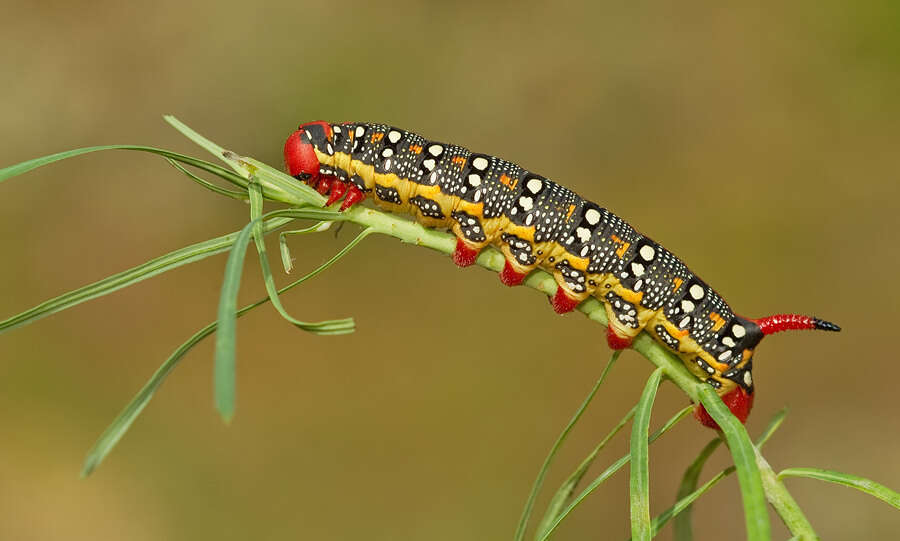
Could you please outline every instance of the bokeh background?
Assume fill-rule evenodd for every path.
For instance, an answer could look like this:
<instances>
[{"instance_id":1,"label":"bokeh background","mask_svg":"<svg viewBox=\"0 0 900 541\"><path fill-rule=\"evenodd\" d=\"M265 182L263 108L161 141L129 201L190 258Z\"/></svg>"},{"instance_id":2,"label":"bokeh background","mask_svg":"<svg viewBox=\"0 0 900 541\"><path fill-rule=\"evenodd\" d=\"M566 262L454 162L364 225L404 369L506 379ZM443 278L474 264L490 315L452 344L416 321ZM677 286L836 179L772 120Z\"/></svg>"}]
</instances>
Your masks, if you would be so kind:
<instances>
[{"instance_id":1,"label":"bokeh background","mask_svg":"<svg viewBox=\"0 0 900 541\"><path fill-rule=\"evenodd\" d=\"M613 210L682 257L746 316L799 310L843 325L842 334L798 333L768 339L756 353L757 403L747 427L756 435L777 410L789 405L791 414L765 453L775 468L813 466L853 472L900 488L897 247L900 156L900 11L896 2L640 3L326 2L5 2L0 27L0 166L76 146L138 142L203 155L160 119L169 112L228 148L279 165L282 141L299 122L318 119L382 121L523 163ZM355 315L359 331L343 338L314 337L295 330L267 307L239 320L239 406L233 425L225 427L211 407L211 340L188 355L104 465L86 481L77 476L85 451L166 356L215 314L225 256L212 258L0 336L0 539L509 539L538 467L551 443L598 375L608 356L603 330L577 314L559 318L533 290L509 290L482 269L458 270L442 255L374 237L324 275L285 298L292 314L311 319ZM0 317L187 244L241 228L248 207L204 191L152 155L117 152L86 156L44 168L0 185ZM900 516L885 504L849 489L793 478L788 486L824 539L895 538ZM637 398L652 365L627 352L561 454L546 486L552 490ZM560 530L559 539L628 537L627 469L594 494ZM682 470L713 434L688 420L651 448L652 504L656 513L671 505ZM736 479L730 478L701 500L694 520L698 539L740 539L745 534ZM317 265L352 237L350 229L291 241L300 269ZM676 387L663 385L655 408L654 427L687 402ZM248 302L263 294L255 258L249 256L241 299ZM626 450L622 436L597 461L603 468ZM706 475L728 464L720 450ZM773 514L775 536L789 537Z\"/></svg>"}]
</instances>

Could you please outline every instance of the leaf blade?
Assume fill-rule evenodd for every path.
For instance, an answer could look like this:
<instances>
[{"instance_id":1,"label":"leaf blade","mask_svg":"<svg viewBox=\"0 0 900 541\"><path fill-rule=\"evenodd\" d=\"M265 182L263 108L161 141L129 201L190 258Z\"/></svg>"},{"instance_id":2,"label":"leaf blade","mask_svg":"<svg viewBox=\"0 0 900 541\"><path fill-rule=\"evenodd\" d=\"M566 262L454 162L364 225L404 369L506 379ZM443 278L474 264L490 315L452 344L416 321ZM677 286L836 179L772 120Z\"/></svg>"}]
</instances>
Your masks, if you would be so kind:
<instances>
[{"instance_id":1,"label":"leaf blade","mask_svg":"<svg viewBox=\"0 0 900 541\"><path fill-rule=\"evenodd\" d=\"M664 368L657 368L651 375L646 384L637 408L632 426L632 432L630 450L631 464L630 487L630 506L632 537L637 540L648 541L652 538L652 531L649 505L649 426L652 409L657 391L664 372Z\"/></svg>"},{"instance_id":2,"label":"leaf blade","mask_svg":"<svg viewBox=\"0 0 900 541\"><path fill-rule=\"evenodd\" d=\"M801 477L819 480L847 486L879 499L896 508L900 509L900 493L870 479L846 473L816 468L808 468L800 467L786 469L778 473L778 478L791 477Z\"/></svg>"}]
</instances>

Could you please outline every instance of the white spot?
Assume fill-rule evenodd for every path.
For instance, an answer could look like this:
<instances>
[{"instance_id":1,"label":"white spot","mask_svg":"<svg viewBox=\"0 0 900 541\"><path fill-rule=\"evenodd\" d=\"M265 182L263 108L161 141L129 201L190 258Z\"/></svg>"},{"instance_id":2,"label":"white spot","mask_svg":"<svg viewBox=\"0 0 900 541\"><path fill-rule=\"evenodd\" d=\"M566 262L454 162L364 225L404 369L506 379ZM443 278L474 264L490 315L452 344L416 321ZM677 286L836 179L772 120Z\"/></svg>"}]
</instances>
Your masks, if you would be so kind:
<instances>
[{"instance_id":1,"label":"white spot","mask_svg":"<svg viewBox=\"0 0 900 541\"><path fill-rule=\"evenodd\" d=\"M742 338L746 333L746 331L744 327L738 324L735 324L732 328L732 332L734 336L738 338Z\"/></svg>"},{"instance_id":2,"label":"white spot","mask_svg":"<svg viewBox=\"0 0 900 541\"><path fill-rule=\"evenodd\" d=\"M428 151L431 155L436 157L441 155L442 154L444 149L442 145L436 144L432 144L434 145L429 146Z\"/></svg>"},{"instance_id":3,"label":"white spot","mask_svg":"<svg viewBox=\"0 0 900 541\"><path fill-rule=\"evenodd\" d=\"M585 243L590 239L591 233L589 229L581 227L577 228L576 233L581 243Z\"/></svg>"},{"instance_id":4,"label":"white spot","mask_svg":"<svg viewBox=\"0 0 900 541\"><path fill-rule=\"evenodd\" d=\"M392 165L392 160L388 159L386 160L385 161L383 167L386 170L390 170L390 169Z\"/></svg>"},{"instance_id":5,"label":"white spot","mask_svg":"<svg viewBox=\"0 0 900 541\"><path fill-rule=\"evenodd\" d=\"M429 159L424 160L422 164L428 171L433 171L435 167L436 163L434 159L429 158Z\"/></svg>"},{"instance_id":6,"label":"white spot","mask_svg":"<svg viewBox=\"0 0 900 541\"><path fill-rule=\"evenodd\" d=\"M437 174L436 172L432 172L429 178L430 182L434 183L435 182L437 181Z\"/></svg>"},{"instance_id":7,"label":"white spot","mask_svg":"<svg viewBox=\"0 0 900 541\"><path fill-rule=\"evenodd\" d=\"M527 182L526 186L528 190L535 194L537 194L541 190L543 186L543 182L539 179L533 178Z\"/></svg>"},{"instance_id":8,"label":"white spot","mask_svg":"<svg viewBox=\"0 0 900 541\"><path fill-rule=\"evenodd\" d=\"M645 271L645 269L643 265L639 263L635 262L634 261L631 265L632 272L638 277L643 275Z\"/></svg>"},{"instance_id":9,"label":"white spot","mask_svg":"<svg viewBox=\"0 0 900 541\"><path fill-rule=\"evenodd\" d=\"M355 134L356 138L361 138L365 133L365 128L361 126L358 126L355 131Z\"/></svg>"},{"instance_id":10,"label":"white spot","mask_svg":"<svg viewBox=\"0 0 900 541\"><path fill-rule=\"evenodd\" d=\"M723 344L728 347L734 347L736 344L734 340L731 337L727 336L722 339L722 344Z\"/></svg>"},{"instance_id":11,"label":"white spot","mask_svg":"<svg viewBox=\"0 0 900 541\"><path fill-rule=\"evenodd\" d=\"M472 162L473 167L479 171L483 171L487 168L489 163L487 159L479 156L475 158Z\"/></svg>"},{"instance_id":12,"label":"white spot","mask_svg":"<svg viewBox=\"0 0 900 541\"><path fill-rule=\"evenodd\" d=\"M519 254L519 259L523 261L523 262L527 260L527 254L523 252Z\"/></svg>"},{"instance_id":13,"label":"white spot","mask_svg":"<svg viewBox=\"0 0 900 541\"><path fill-rule=\"evenodd\" d=\"M643 285L643 281L644 280L641 279L637 280L634 286L634 291L640 291Z\"/></svg>"},{"instance_id":14,"label":"white spot","mask_svg":"<svg viewBox=\"0 0 900 541\"><path fill-rule=\"evenodd\" d=\"M681 304L681 308L683 312L687 313L692 312L695 308L695 307L694 303L689 300L684 299L686 300L682 300Z\"/></svg>"},{"instance_id":15,"label":"white spot","mask_svg":"<svg viewBox=\"0 0 900 541\"><path fill-rule=\"evenodd\" d=\"M393 130L388 133L388 140L392 143L396 143L400 140L402 136L401 133L395 130Z\"/></svg>"},{"instance_id":16,"label":"white spot","mask_svg":"<svg viewBox=\"0 0 900 541\"><path fill-rule=\"evenodd\" d=\"M326 147L329 155L333 154L333 148L331 144L329 143L327 143Z\"/></svg>"},{"instance_id":17,"label":"white spot","mask_svg":"<svg viewBox=\"0 0 900 541\"><path fill-rule=\"evenodd\" d=\"M581 249L580 254L581 257L585 257L588 254L589 250L589 246L586 245Z\"/></svg>"},{"instance_id":18,"label":"white spot","mask_svg":"<svg viewBox=\"0 0 900 541\"><path fill-rule=\"evenodd\" d=\"M690 323L691 319L689 316L685 316L678 324L679 328L684 328Z\"/></svg>"},{"instance_id":19,"label":"white spot","mask_svg":"<svg viewBox=\"0 0 900 541\"><path fill-rule=\"evenodd\" d=\"M467 224L469 225L473 225L477 222L472 218L468 218L467 220Z\"/></svg>"},{"instance_id":20,"label":"white spot","mask_svg":"<svg viewBox=\"0 0 900 541\"><path fill-rule=\"evenodd\" d=\"M693 298L698 300L703 298L705 294L703 287L697 284L693 284L690 289L690 293Z\"/></svg>"},{"instance_id":21,"label":"white spot","mask_svg":"<svg viewBox=\"0 0 900 541\"><path fill-rule=\"evenodd\" d=\"M643 259L647 261L652 261L655 255L655 249L649 245L644 245L640 250L640 254Z\"/></svg>"},{"instance_id":22,"label":"white spot","mask_svg":"<svg viewBox=\"0 0 900 541\"><path fill-rule=\"evenodd\" d=\"M481 230L480 226L476 226L472 228L472 231L476 233L479 233Z\"/></svg>"},{"instance_id":23,"label":"white spot","mask_svg":"<svg viewBox=\"0 0 900 541\"><path fill-rule=\"evenodd\" d=\"M732 350L726 350L716 358L720 361L726 361L731 358L732 354Z\"/></svg>"},{"instance_id":24,"label":"white spot","mask_svg":"<svg viewBox=\"0 0 900 541\"><path fill-rule=\"evenodd\" d=\"M530 211L533 207L533 198L524 196L519 198L519 204L525 212Z\"/></svg>"},{"instance_id":25,"label":"white spot","mask_svg":"<svg viewBox=\"0 0 900 541\"><path fill-rule=\"evenodd\" d=\"M585 217L589 224L596 225L600 220L601 216L600 212L595 209L591 208L585 213Z\"/></svg>"},{"instance_id":26,"label":"white spot","mask_svg":"<svg viewBox=\"0 0 900 541\"><path fill-rule=\"evenodd\" d=\"M715 370L710 366L709 365L706 369L706 371L710 374L714 374L715 372Z\"/></svg>"},{"instance_id":27,"label":"white spot","mask_svg":"<svg viewBox=\"0 0 900 541\"><path fill-rule=\"evenodd\" d=\"M744 372L743 380L746 386L750 387L751 385L752 387L752 377L750 372L748 371L749 372Z\"/></svg>"},{"instance_id":28,"label":"white spot","mask_svg":"<svg viewBox=\"0 0 900 541\"><path fill-rule=\"evenodd\" d=\"M482 180L480 176L477 174L473 173L468 176L469 184L474 187L477 187L481 185Z\"/></svg>"},{"instance_id":29,"label":"white spot","mask_svg":"<svg viewBox=\"0 0 900 541\"><path fill-rule=\"evenodd\" d=\"M391 148L385 148L382 152L382 156L386 158L393 156L394 152Z\"/></svg>"},{"instance_id":30,"label":"white spot","mask_svg":"<svg viewBox=\"0 0 900 541\"><path fill-rule=\"evenodd\" d=\"M480 201L482 196L482 191L479 189L475 191L474 198L473 198L476 203Z\"/></svg>"},{"instance_id":31,"label":"white spot","mask_svg":"<svg viewBox=\"0 0 900 541\"><path fill-rule=\"evenodd\" d=\"M524 224L525 222L525 225L530 226L533 221L533 216L534 215L530 214L526 217Z\"/></svg>"},{"instance_id":32,"label":"white spot","mask_svg":"<svg viewBox=\"0 0 900 541\"><path fill-rule=\"evenodd\" d=\"M334 126L333 125L332 130L334 133L342 133L342 128L341 130L340 126Z\"/></svg>"}]
</instances>

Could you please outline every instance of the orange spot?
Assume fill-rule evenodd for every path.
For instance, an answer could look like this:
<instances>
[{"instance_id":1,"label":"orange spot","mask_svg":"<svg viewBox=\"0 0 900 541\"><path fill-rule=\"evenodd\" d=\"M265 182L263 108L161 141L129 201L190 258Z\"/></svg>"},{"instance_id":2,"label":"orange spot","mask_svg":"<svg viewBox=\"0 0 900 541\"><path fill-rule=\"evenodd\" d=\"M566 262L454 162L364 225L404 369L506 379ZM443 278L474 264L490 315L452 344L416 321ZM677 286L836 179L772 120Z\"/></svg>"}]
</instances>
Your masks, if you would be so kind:
<instances>
[{"instance_id":1,"label":"orange spot","mask_svg":"<svg viewBox=\"0 0 900 541\"><path fill-rule=\"evenodd\" d=\"M505 174L502 174L499 181L511 189L515 189L518 182L518 178L514 179Z\"/></svg>"},{"instance_id":2,"label":"orange spot","mask_svg":"<svg viewBox=\"0 0 900 541\"><path fill-rule=\"evenodd\" d=\"M723 327L726 323L722 317L716 312L711 312L708 317L714 322L713 331L717 331Z\"/></svg>"},{"instance_id":3,"label":"orange spot","mask_svg":"<svg viewBox=\"0 0 900 541\"><path fill-rule=\"evenodd\" d=\"M371 142L373 143L382 140L384 136L384 133L378 132L372 134L371 138Z\"/></svg>"},{"instance_id":4,"label":"orange spot","mask_svg":"<svg viewBox=\"0 0 900 541\"><path fill-rule=\"evenodd\" d=\"M619 258L622 258L629 247L631 243L625 242L624 242L620 248L616 250L616 253Z\"/></svg>"},{"instance_id":5,"label":"orange spot","mask_svg":"<svg viewBox=\"0 0 900 541\"><path fill-rule=\"evenodd\" d=\"M576 207L575 205L570 205L566 214L566 220L569 220L574 211Z\"/></svg>"},{"instance_id":6,"label":"orange spot","mask_svg":"<svg viewBox=\"0 0 900 541\"><path fill-rule=\"evenodd\" d=\"M457 166L461 171L467 161L467 159L466 158L459 156L457 156L451 159L452 163Z\"/></svg>"},{"instance_id":7,"label":"orange spot","mask_svg":"<svg viewBox=\"0 0 900 541\"><path fill-rule=\"evenodd\" d=\"M410 151L415 154L419 154L423 151L423 147L419 145L411 145L409 148Z\"/></svg>"},{"instance_id":8,"label":"orange spot","mask_svg":"<svg viewBox=\"0 0 900 541\"><path fill-rule=\"evenodd\" d=\"M674 286L673 288L673 292L677 291L680 286L681 286L683 282L684 281L680 278L675 277L673 281Z\"/></svg>"}]
</instances>

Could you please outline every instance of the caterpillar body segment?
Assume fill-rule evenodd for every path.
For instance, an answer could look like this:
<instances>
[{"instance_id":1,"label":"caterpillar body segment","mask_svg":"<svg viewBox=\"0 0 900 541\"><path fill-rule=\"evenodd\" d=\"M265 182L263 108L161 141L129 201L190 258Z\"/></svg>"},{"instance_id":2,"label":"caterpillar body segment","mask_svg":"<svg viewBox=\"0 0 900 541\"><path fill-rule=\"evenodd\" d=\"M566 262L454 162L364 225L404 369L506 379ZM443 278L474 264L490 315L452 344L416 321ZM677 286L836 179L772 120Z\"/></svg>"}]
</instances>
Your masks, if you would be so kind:
<instances>
[{"instance_id":1,"label":"caterpillar body segment","mask_svg":"<svg viewBox=\"0 0 900 541\"><path fill-rule=\"evenodd\" d=\"M552 273L559 287L550 302L557 313L569 312L591 295L603 301L608 317L607 342L613 349L624 349L643 330L680 357L694 375L716 388L734 414L745 421L753 402L752 355L763 336L788 329L840 330L836 325L806 316L785 314L754 320L736 315L722 298L673 254L636 230L618 216L553 181L500 158L472 152L461 146L428 140L419 135L383 124L315 122L304 124L288 138L283 151L289 174L329 194L329 205L343 198L342 211L368 196L388 211L408 213L425 226L450 229L458 238L453 260L459 267L473 264L480 250L489 245L497 246L507 259L499 279L508 286L518 285L537 267ZM698 406L697 417L704 425L716 427L715 422Z\"/></svg>"}]
</instances>

